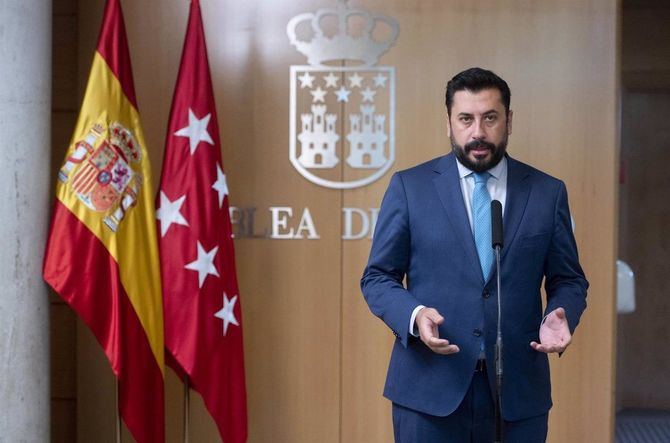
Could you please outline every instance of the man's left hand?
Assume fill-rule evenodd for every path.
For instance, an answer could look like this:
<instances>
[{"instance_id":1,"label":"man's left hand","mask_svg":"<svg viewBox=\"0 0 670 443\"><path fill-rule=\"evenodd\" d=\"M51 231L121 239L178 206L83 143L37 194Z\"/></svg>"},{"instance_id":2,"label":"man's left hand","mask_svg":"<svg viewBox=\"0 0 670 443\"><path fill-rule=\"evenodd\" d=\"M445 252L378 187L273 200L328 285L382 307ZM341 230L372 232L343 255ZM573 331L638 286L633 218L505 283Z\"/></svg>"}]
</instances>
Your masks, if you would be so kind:
<instances>
[{"instance_id":1,"label":"man's left hand","mask_svg":"<svg viewBox=\"0 0 670 443\"><path fill-rule=\"evenodd\" d=\"M572 341L564 308L558 308L549 313L540 328L539 334L540 342L531 341L530 346L538 352L551 353L557 352L562 353Z\"/></svg>"}]
</instances>

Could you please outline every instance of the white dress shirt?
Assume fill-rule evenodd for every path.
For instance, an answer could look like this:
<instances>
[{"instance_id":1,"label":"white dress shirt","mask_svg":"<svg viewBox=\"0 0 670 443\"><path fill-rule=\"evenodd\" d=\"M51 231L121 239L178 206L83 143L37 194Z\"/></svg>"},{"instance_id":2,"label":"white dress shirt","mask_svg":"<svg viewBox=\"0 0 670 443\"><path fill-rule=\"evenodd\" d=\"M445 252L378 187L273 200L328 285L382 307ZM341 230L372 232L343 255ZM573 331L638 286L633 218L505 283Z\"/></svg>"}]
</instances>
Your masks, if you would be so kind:
<instances>
[{"instance_id":1,"label":"white dress shirt","mask_svg":"<svg viewBox=\"0 0 670 443\"><path fill-rule=\"evenodd\" d=\"M504 215L506 199L507 179L507 175L508 169L505 155L500 162L494 167L488 170L491 175L487 183L487 189L492 200L497 200L501 203ZM475 181L473 171L464 166L457 159L457 165L459 173L461 189L466 210L471 229L474 233L472 218L472 197L475 186ZM420 305L413 310L409 324L409 330L411 335L418 337L418 331L415 331L415 320L418 312L426 306Z\"/></svg>"}]
</instances>

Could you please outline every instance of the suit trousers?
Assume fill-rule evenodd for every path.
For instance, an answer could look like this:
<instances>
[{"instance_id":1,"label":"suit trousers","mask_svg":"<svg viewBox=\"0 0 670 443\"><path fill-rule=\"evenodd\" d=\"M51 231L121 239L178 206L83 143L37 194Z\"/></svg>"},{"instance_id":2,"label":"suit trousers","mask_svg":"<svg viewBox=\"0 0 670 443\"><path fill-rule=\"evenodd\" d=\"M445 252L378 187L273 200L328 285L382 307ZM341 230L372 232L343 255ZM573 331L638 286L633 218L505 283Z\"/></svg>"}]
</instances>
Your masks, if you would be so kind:
<instances>
[{"instance_id":1,"label":"suit trousers","mask_svg":"<svg viewBox=\"0 0 670 443\"><path fill-rule=\"evenodd\" d=\"M494 401L487 377L486 366L482 371L475 372L468 390L463 400L457 409L451 414L445 417L434 416L416 411L394 403L392 409L395 443L492 443L495 437ZM541 443L546 441L548 426L548 413L518 421L504 423L504 443Z\"/></svg>"}]
</instances>

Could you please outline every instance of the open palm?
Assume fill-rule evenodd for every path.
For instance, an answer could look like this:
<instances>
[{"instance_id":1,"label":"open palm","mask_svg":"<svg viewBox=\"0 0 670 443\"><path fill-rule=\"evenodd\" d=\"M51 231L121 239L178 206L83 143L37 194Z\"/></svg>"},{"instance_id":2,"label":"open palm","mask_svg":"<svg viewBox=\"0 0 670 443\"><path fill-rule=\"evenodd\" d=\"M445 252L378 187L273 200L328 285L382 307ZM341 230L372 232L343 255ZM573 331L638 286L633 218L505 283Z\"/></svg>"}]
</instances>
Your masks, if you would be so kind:
<instances>
[{"instance_id":1,"label":"open palm","mask_svg":"<svg viewBox=\"0 0 670 443\"><path fill-rule=\"evenodd\" d=\"M540 343L533 341L530 344L532 348L539 352L550 353L556 352L560 353L564 351L571 342L571 336L564 308L558 308L548 314L540 329L539 335Z\"/></svg>"}]
</instances>

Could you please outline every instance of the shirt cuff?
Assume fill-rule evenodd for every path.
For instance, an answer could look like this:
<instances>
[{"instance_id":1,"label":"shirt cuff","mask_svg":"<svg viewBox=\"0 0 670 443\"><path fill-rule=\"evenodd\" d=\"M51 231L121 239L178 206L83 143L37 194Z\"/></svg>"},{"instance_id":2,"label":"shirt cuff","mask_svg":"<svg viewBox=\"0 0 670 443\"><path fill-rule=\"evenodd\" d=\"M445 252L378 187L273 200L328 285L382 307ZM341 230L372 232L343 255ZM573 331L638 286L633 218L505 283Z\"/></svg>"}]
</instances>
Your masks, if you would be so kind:
<instances>
[{"instance_id":1,"label":"shirt cuff","mask_svg":"<svg viewBox=\"0 0 670 443\"><path fill-rule=\"evenodd\" d=\"M409 327L409 334L415 337L419 337L418 329L416 327L415 320L418 313L421 309L425 308L425 306L423 305L419 305L414 309L410 318Z\"/></svg>"}]
</instances>

